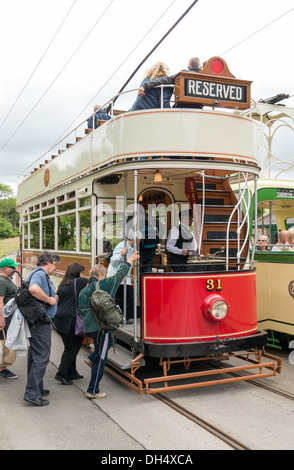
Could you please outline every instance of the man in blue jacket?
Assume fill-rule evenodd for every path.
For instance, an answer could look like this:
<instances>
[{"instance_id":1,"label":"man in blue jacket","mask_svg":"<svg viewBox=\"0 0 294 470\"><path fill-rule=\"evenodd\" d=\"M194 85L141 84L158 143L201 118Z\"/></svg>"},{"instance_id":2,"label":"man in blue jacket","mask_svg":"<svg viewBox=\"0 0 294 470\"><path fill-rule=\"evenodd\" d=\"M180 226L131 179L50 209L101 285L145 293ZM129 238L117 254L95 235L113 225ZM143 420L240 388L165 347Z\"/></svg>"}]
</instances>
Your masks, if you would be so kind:
<instances>
[{"instance_id":1,"label":"man in blue jacket","mask_svg":"<svg viewBox=\"0 0 294 470\"><path fill-rule=\"evenodd\" d=\"M42 397L49 395L49 390L44 389L43 380L50 357L51 343L51 334L52 330L51 323L38 323L30 327L30 345L28 353L27 383L24 396L24 400L38 406L44 406L49 404L48 400ZM56 270L57 264L60 260L59 256L45 250L38 258L37 266L28 279L29 283L29 293L38 300L45 303L47 306L48 317L53 318L57 308L56 304L57 300L55 296L54 287L50 280L49 276Z\"/></svg>"},{"instance_id":2,"label":"man in blue jacket","mask_svg":"<svg viewBox=\"0 0 294 470\"><path fill-rule=\"evenodd\" d=\"M94 106L95 120L95 129L100 126L99 122L100 120L102 121L109 120L112 118L104 111L106 110L102 109L100 105L96 105ZM93 129L93 114L87 121L89 130L90 129Z\"/></svg>"}]
</instances>

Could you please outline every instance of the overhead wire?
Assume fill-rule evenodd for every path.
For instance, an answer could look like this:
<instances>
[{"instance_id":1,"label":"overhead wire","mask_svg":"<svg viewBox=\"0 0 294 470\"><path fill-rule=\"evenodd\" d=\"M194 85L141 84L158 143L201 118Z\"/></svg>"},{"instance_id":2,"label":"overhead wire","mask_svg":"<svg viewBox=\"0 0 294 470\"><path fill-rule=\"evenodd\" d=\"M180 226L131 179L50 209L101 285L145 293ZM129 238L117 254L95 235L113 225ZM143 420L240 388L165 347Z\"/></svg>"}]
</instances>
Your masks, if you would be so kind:
<instances>
[{"instance_id":1,"label":"overhead wire","mask_svg":"<svg viewBox=\"0 0 294 470\"><path fill-rule=\"evenodd\" d=\"M272 24L277 21L284 16L294 10L294 7L292 8L281 15L268 23L259 29L242 40L227 50L221 54L220 53L220 57L224 55L233 49L249 39L257 34Z\"/></svg>"},{"instance_id":2,"label":"overhead wire","mask_svg":"<svg viewBox=\"0 0 294 470\"><path fill-rule=\"evenodd\" d=\"M86 40L97 25L99 22L103 17L104 16L111 5L115 0L111 0L110 2L98 19L92 27L79 45L61 69L54 79L41 96L30 111L16 129L10 137L3 145L0 149L0 153L2 151L11 140L31 114L55 82L78 51Z\"/></svg>"},{"instance_id":3,"label":"overhead wire","mask_svg":"<svg viewBox=\"0 0 294 470\"><path fill-rule=\"evenodd\" d=\"M177 0L173 0L171 3L164 12L163 12L152 26L144 35L132 50L115 70L107 79L104 83L96 93L87 104L66 129L57 140L53 146L52 147L52 148L57 145L57 143L61 140L63 135L71 128L76 121L98 95L103 89L106 85L114 76L120 69L133 53L154 28L175 2Z\"/></svg>"},{"instance_id":4,"label":"overhead wire","mask_svg":"<svg viewBox=\"0 0 294 470\"><path fill-rule=\"evenodd\" d=\"M111 1L97 21L74 52L68 60L61 70L42 95L34 106L14 132L11 136L0 149L0 153L2 151L14 136L27 119L32 113L36 107L55 82L60 75L71 60L91 33L95 27L104 15L113 2L115 0L111 0ZM106 81L94 96L91 100L80 113L70 125L62 134L58 140L62 139L61 138L91 103L105 86L108 82L117 72L130 56L143 40L149 33L157 23L161 17L157 21L152 27L139 42L135 48L131 52L124 60L121 64L112 74ZM234 48L238 46L275 22L287 14L291 12L294 8L292 8L281 15L265 25L261 28L227 50L219 55L221 56L227 53ZM167 10L168 10L175 0L174 0ZM192 5L197 2L199 0L196 0ZM152 52L155 51L153 47ZM162 16L165 14L165 12L161 15ZM162 42L161 40L158 44Z\"/></svg>"},{"instance_id":5,"label":"overhead wire","mask_svg":"<svg viewBox=\"0 0 294 470\"><path fill-rule=\"evenodd\" d=\"M77 0L74 0L74 1L63 19L58 28L53 36L44 52L38 62L21 91L14 102L9 111L2 122L0 126L0 130L6 121L9 116L17 103L28 85L37 70L45 56L52 44L54 40L64 24L72 9Z\"/></svg>"}]
</instances>

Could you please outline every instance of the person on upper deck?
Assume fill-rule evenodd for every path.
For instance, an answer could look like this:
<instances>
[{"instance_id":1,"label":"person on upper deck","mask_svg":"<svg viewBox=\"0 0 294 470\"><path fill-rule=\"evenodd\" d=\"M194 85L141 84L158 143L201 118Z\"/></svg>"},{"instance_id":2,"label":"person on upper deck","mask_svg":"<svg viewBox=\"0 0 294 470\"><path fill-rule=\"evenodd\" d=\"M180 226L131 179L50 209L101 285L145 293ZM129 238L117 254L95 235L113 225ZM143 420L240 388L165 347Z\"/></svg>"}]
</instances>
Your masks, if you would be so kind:
<instances>
[{"instance_id":1,"label":"person on upper deck","mask_svg":"<svg viewBox=\"0 0 294 470\"><path fill-rule=\"evenodd\" d=\"M147 93L148 93L155 87L161 85L169 85L174 84L175 74L170 76L158 77L142 84L138 92L139 97L143 97ZM197 73L202 70L202 66L199 57L194 57L189 60L188 67L188 71L192 73ZM176 103L174 107L197 108L202 108L202 105L195 103L178 104ZM182 71L187 71L186 69Z\"/></svg>"},{"instance_id":2,"label":"person on upper deck","mask_svg":"<svg viewBox=\"0 0 294 470\"><path fill-rule=\"evenodd\" d=\"M98 105L98 104L94 106L95 120L95 130L100 125L99 121L101 120L102 121L111 119L111 116L108 115L105 110L101 108L101 105ZM87 121L89 130L90 129L93 129L93 114Z\"/></svg>"},{"instance_id":3,"label":"person on upper deck","mask_svg":"<svg viewBox=\"0 0 294 470\"><path fill-rule=\"evenodd\" d=\"M132 111L144 109L161 108L161 88L155 88L155 90L153 85L147 92L142 95L138 95L136 100L132 106L129 111ZM156 80L162 78L167 78L169 71L167 65L162 62L157 62L147 73L147 75L141 83L140 87L143 87L148 84L152 80ZM170 108L170 99L173 93L173 87L168 87L163 89L163 108Z\"/></svg>"},{"instance_id":4,"label":"person on upper deck","mask_svg":"<svg viewBox=\"0 0 294 470\"><path fill-rule=\"evenodd\" d=\"M166 248L170 253L170 260L173 272L187 272L187 267L189 252L191 251L192 255L197 255L197 243L193 234L189 229L189 227L192 223L192 210L187 210L180 213L180 222L178 226L174 226L169 232L167 241Z\"/></svg>"}]
</instances>

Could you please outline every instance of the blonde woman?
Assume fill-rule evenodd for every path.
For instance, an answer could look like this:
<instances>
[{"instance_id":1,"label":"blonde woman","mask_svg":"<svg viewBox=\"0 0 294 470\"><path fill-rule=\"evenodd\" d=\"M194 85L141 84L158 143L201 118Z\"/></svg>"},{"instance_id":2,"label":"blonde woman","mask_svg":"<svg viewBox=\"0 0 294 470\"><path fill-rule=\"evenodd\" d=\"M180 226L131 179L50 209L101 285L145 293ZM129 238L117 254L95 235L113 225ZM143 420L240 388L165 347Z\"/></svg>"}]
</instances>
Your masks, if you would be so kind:
<instances>
[{"instance_id":1,"label":"blonde woman","mask_svg":"<svg viewBox=\"0 0 294 470\"><path fill-rule=\"evenodd\" d=\"M293 227L289 229L287 233L287 241L285 245L287 246L287 251L294 251L294 229Z\"/></svg>"},{"instance_id":2,"label":"blonde woman","mask_svg":"<svg viewBox=\"0 0 294 470\"><path fill-rule=\"evenodd\" d=\"M161 108L161 88L151 88L142 96L137 96L137 98L130 110L132 111L144 109ZM166 77L169 73L169 69L166 64L162 62L158 62L152 67L148 71L146 76L142 82L140 86L141 87L146 83L159 77ZM170 99L173 92L173 87L165 87L163 90L163 108L170 108Z\"/></svg>"}]
</instances>

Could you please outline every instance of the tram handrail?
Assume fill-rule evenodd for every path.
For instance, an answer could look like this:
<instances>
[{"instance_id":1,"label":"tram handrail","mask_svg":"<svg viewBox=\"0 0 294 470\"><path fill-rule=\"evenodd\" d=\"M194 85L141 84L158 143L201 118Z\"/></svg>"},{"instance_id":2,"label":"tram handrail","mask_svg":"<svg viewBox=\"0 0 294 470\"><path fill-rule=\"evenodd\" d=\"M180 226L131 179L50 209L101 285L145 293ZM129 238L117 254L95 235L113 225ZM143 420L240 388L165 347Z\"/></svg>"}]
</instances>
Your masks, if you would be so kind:
<instances>
[{"instance_id":1,"label":"tram handrail","mask_svg":"<svg viewBox=\"0 0 294 470\"><path fill-rule=\"evenodd\" d=\"M230 269L229 268L229 235L230 227L232 220L233 216L237 210L241 207L241 203L243 202L246 208L246 214L240 227L239 216L237 223L238 223L237 230L237 243L238 247L237 258L238 271L240 268L240 257L243 250L246 245L248 237L248 233L249 225L247 218L249 217L249 210L250 204L248 207L244 196L246 188L248 188L248 174L246 178L244 173L243 175L245 180L245 184L243 190L241 191L239 199L232 212L229 218L227 226L226 245L226 270ZM240 238L241 230L245 222L247 219L247 229L244 241L241 248L240 250Z\"/></svg>"},{"instance_id":2,"label":"tram handrail","mask_svg":"<svg viewBox=\"0 0 294 470\"><path fill-rule=\"evenodd\" d=\"M34 166L39 163L48 155L58 146L63 143L65 139L66 139L74 133L93 116L96 114L94 112L86 118L70 131L70 132L60 139L45 152L24 169L18 177L19 180L26 178L26 177ZM118 93L100 107L104 108L110 104L118 97L121 95L139 90L139 88L129 90ZM110 114L113 118L113 106L111 106L111 112Z\"/></svg>"},{"instance_id":3,"label":"tram handrail","mask_svg":"<svg viewBox=\"0 0 294 470\"><path fill-rule=\"evenodd\" d=\"M74 133L92 117L93 117L93 125L92 130L94 130L95 123L94 117L96 113L94 112L86 118L76 126L68 133L63 137L56 142L45 152L24 169L18 177L19 181L25 179L29 174L31 170L36 164L40 164L45 157L48 156L50 157L51 152L58 146L63 143L66 139ZM120 92L115 95L102 105L100 109L103 109L110 106L110 113L111 118L114 116L113 111L114 110L113 105L115 100L120 96L128 93L132 93L139 90L139 88L132 89ZM160 109L163 108L163 92L164 88L169 87L174 87L174 85L160 85L155 88L161 88L161 98L160 105L161 103Z\"/></svg>"}]
</instances>

